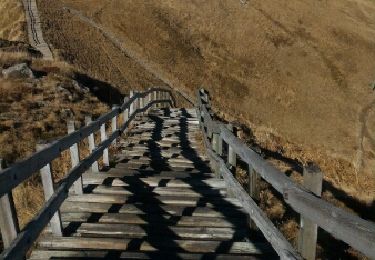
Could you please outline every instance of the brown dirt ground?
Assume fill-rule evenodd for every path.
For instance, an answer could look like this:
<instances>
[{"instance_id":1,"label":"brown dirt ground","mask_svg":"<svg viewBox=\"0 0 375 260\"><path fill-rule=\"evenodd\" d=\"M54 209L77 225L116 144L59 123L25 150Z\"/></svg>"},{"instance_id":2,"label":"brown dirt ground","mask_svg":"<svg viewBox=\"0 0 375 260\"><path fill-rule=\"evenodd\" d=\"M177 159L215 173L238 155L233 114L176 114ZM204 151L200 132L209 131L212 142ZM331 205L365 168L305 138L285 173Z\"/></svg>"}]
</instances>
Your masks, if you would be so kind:
<instances>
[{"instance_id":1,"label":"brown dirt ground","mask_svg":"<svg viewBox=\"0 0 375 260\"><path fill-rule=\"evenodd\" d=\"M284 156L302 161L314 160L324 169L326 179L350 195L370 204L374 198L374 170L375 166L374 139L374 95L369 86L375 77L375 22L375 3L369 0L321 1L247 1L245 5L238 1L122 1L96 0L88 2L81 0L64 0L52 1L39 0L46 37L66 58L99 78L112 83L124 92L132 88L142 88L161 83L158 78L168 77L173 79L174 86L193 94L193 90L200 86L204 86L211 91L215 109L222 111L233 111L220 114L227 120L237 120L247 125L260 145L270 150L281 149ZM64 5L78 10L111 32L132 52L137 54L136 61L122 53L98 31L62 9ZM158 65L152 73L142 68L142 64Z\"/></svg>"}]
</instances>

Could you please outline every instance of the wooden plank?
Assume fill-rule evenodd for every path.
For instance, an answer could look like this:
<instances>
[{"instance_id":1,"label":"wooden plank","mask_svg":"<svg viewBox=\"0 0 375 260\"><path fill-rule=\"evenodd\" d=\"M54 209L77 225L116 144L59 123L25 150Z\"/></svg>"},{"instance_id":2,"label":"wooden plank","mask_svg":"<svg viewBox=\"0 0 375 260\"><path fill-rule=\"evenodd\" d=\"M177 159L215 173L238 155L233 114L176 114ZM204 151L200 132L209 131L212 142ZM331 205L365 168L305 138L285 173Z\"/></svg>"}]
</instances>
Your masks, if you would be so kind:
<instances>
[{"instance_id":1,"label":"wooden plank","mask_svg":"<svg viewBox=\"0 0 375 260\"><path fill-rule=\"evenodd\" d=\"M307 219L301 216L300 223L300 231L298 239L298 249L301 254L304 258L308 260L312 260L316 259L316 245L317 241L318 229L317 225L309 219ZM304 167L303 176L303 183L304 187L313 192L316 196L321 197L322 189L323 175L320 169L317 165L313 164L309 164Z\"/></svg>"},{"instance_id":2,"label":"wooden plank","mask_svg":"<svg viewBox=\"0 0 375 260\"><path fill-rule=\"evenodd\" d=\"M218 217L240 217L245 219L246 215L245 216L242 209L229 205L220 205L220 212L214 208L206 206L173 205L162 204L138 203L133 204L128 204L122 205L118 204L116 205L120 207L119 212L121 213L134 214L169 214L175 216L186 216L209 217L217 218ZM75 202L65 201L62 206L61 209L62 212L82 212L103 213L107 213L113 205L113 203L84 202Z\"/></svg>"},{"instance_id":3,"label":"wooden plank","mask_svg":"<svg viewBox=\"0 0 375 260\"><path fill-rule=\"evenodd\" d=\"M105 148L103 151L103 166L105 167L109 167L109 155L108 148ZM107 138L105 126L105 124L102 124L100 128L101 143L102 142L104 142Z\"/></svg>"},{"instance_id":4,"label":"wooden plank","mask_svg":"<svg viewBox=\"0 0 375 260\"><path fill-rule=\"evenodd\" d=\"M174 259L197 260L205 259L228 260L252 260L259 259L258 257L247 254L239 255L228 254L208 253L201 254L199 253L190 253L170 252L166 252L156 251L154 252L122 252L119 254L114 254L117 259ZM95 250L91 251L85 250L74 251L48 250L38 250L33 250L30 260L53 259L96 259L103 259L112 255L110 251L99 251Z\"/></svg>"},{"instance_id":5,"label":"wooden plank","mask_svg":"<svg viewBox=\"0 0 375 260\"><path fill-rule=\"evenodd\" d=\"M72 168L76 167L79 163L80 160L79 155L79 148L77 142L70 147L71 167ZM71 190L70 188L70 193L75 194L83 194L82 182L82 178L80 176L73 184ZM75 130L74 122L73 120L69 120L67 123L68 133L69 134L74 132Z\"/></svg>"},{"instance_id":6,"label":"wooden plank","mask_svg":"<svg viewBox=\"0 0 375 260\"><path fill-rule=\"evenodd\" d=\"M186 227L168 226L152 224L153 225L147 225L115 223L82 223L73 236L107 237L118 238L155 238L159 237L161 239L183 239L206 240L217 241L243 238L245 235L246 229L236 230L232 228L218 227Z\"/></svg>"},{"instance_id":7,"label":"wooden plank","mask_svg":"<svg viewBox=\"0 0 375 260\"><path fill-rule=\"evenodd\" d=\"M142 242L134 249L146 252L164 250L176 250L194 253L221 253L244 254L262 254L270 252L270 248L261 243L241 242L229 242L226 247L220 246L223 242L219 241L204 241L182 240L172 240L174 241L159 239L155 241L149 239ZM66 249L70 250L75 249L79 250L82 249L105 250L128 250L132 239L98 238L72 237L61 238L51 237L41 238L38 244L41 248L56 249Z\"/></svg>"},{"instance_id":8,"label":"wooden plank","mask_svg":"<svg viewBox=\"0 0 375 260\"><path fill-rule=\"evenodd\" d=\"M111 131L113 134L116 130L117 132L117 115L113 117L111 121ZM119 108L119 106L115 105L112 108L112 110L115 110ZM113 140L112 144L114 145L116 144L116 140L117 139Z\"/></svg>"},{"instance_id":9,"label":"wooden plank","mask_svg":"<svg viewBox=\"0 0 375 260\"><path fill-rule=\"evenodd\" d=\"M177 188L165 187L145 188L141 188L135 191L129 188L119 187L112 187L105 185L99 185L93 189L91 193L98 194L114 194L129 195L127 196L134 195L138 196L143 195L150 195L157 196L155 195L166 196L178 196L195 197L199 198L200 197L225 196L227 191L223 190L217 189L197 188L198 187L190 188L180 188L182 187ZM134 186L137 184L135 183L132 185ZM139 187L141 183L138 183Z\"/></svg>"},{"instance_id":10,"label":"wooden plank","mask_svg":"<svg viewBox=\"0 0 375 260\"><path fill-rule=\"evenodd\" d=\"M170 225L188 227L210 227L242 229L246 230L246 220L239 215L236 219L234 216L225 217L218 215L214 217L208 216L182 216L176 217L166 212L158 214L157 213L143 214L115 213L105 213L98 215L97 222L104 223L112 223L135 224L147 224L149 223L153 225ZM62 219L63 223L68 224L71 222L87 222L95 216L90 212L64 212L62 215Z\"/></svg>"},{"instance_id":11,"label":"wooden plank","mask_svg":"<svg viewBox=\"0 0 375 260\"><path fill-rule=\"evenodd\" d=\"M240 207L241 206L238 200L230 198L222 198L218 197L206 198L199 198L180 196L158 196L156 197L144 195L146 196L142 196L142 194L134 196L121 195L113 194L84 194L82 195L78 195L67 198L67 201L76 202L91 202L108 203L121 204L137 202L147 203L166 204L182 205L195 206L202 206L215 207L220 205L224 205L236 207Z\"/></svg>"},{"instance_id":12,"label":"wooden plank","mask_svg":"<svg viewBox=\"0 0 375 260\"><path fill-rule=\"evenodd\" d=\"M51 198L54 193L53 182L53 178L52 173L51 166L52 165L48 164L47 165L43 167L40 171L42 182L45 200L46 201L47 201ZM62 236L62 224L60 214L60 212L58 211L54 213L54 214L49 222L52 230L52 233L57 236ZM37 150L42 150L45 146L45 144L40 144L37 146Z\"/></svg>"},{"instance_id":13,"label":"wooden plank","mask_svg":"<svg viewBox=\"0 0 375 260\"><path fill-rule=\"evenodd\" d=\"M212 178L215 176L211 173L207 173L199 171L194 170L192 171L156 171L152 169L143 169L131 170L115 168L112 168L108 171L102 173L107 173L114 177L119 177L119 178L128 176L149 177L173 177L177 179L186 178L196 178L205 179Z\"/></svg>"},{"instance_id":14,"label":"wooden plank","mask_svg":"<svg viewBox=\"0 0 375 260\"><path fill-rule=\"evenodd\" d=\"M95 147L95 143L94 134L92 133L88 136L89 150L90 154L94 151ZM98 163L96 160L91 166L91 171L95 173L99 172L99 168ZM92 120L91 116L86 116L85 118L85 122L86 126L91 124Z\"/></svg>"},{"instance_id":15,"label":"wooden plank","mask_svg":"<svg viewBox=\"0 0 375 260\"><path fill-rule=\"evenodd\" d=\"M121 177L123 178L114 177L109 174L109 176L100 173L95 175L93 174L85 174L83 177L83 184L86 185L92 184L97 185L104 183L113 187L127 187L132 184L142 183L150 187L164 187L181 188L202 187L218 189L225 189L225 183L224 181L212 178L213 179L188 179L190 178L182 179L177 179L174 177L154 177L140 178L135 176Z\"/></svg>"}]
</instances>

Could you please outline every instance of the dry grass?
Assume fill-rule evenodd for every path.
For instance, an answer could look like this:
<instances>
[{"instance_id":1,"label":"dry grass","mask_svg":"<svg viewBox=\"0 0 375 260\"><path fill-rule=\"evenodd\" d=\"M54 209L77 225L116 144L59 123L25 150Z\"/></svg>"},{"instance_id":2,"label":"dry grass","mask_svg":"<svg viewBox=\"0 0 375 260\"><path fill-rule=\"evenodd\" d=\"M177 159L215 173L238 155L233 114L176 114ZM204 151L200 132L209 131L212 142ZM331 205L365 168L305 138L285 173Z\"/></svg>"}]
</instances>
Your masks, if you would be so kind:
<instances>
[{"instance_id":1,"label":"dry grass","mask_svg":"<svg viewBox=\"0 0 375 260\"><path fill-rule=\"evenodd\" d=\"M4 39L16 41L26 41L27 37L25 28L26 24L26 20L21 1L17 0L2 0L0 3L0 39Z\"/></svg>"},{"instance_id":2,"label":"dry grass","mask_svg":"<svg viewBox=\"0 0 375 260\"><path fill-rule=\"evenodd\" d=\"M89 92L82 91L71 78L74 72L72 67L65 62L55 61L46 61L33 58L26 52L4 53L0 52L0 64L8 66L20 62L27 62L33 70L37 71L45 76L35 79L6 79L0 78L0 154L0 158L4 158L9 164L23 159L35 152L36 144L40 141L53 140L66 134L67 130L66 126L67 120L73 118L82 124L85 115L91 115L95 118L109 109ZM13 190L13 195L21 228L39 211L44 202L40 179L38 173L33 176ZM70 170L70 156L68 152L63 152L61 157L51 163L56 183ZM81 150L87 150L87 145L81 144Z\"/></svg>"}]
</instances>

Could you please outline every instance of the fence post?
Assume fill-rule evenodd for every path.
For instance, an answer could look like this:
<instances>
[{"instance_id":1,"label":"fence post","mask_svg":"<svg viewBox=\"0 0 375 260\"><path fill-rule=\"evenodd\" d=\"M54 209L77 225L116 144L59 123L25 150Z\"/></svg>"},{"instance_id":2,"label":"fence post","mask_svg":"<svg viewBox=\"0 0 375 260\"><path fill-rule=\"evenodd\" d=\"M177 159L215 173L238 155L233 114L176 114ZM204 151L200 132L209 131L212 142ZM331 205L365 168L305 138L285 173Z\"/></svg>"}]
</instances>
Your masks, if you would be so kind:
<instances>
[{"instance_id":1,"label":"fence post","mask_svg":"<svg viewBox=\"0 0 375 260\"><path fill-rule=\"evenodd\" d=\"M17 235L19 231L19 226L16 211L14 206L13 197L11 192L7 193L9 194L5 194L0 197L0 229L3 242L4 249L8 248L13 240L16 239ZM3 169L4 163L2 159L0 159L0 171Z\"/></svg>"},{"instance_id":2,"label":"fence post","mask_svg":"<svg viewBox=\"0 0 375 260\"><path fill-rule=\"evenodd\" d=\"M221 147L220 142L222 142L222 140L220 136L220 133L214 132L212 136L212 147L216 154L222 155L222 145ZM214 169L215 173L218 178L221 178L220 173L219 165L214 165Z\"/></svg>"},{"instance_id":3,"label":"fence post","mask_svg":"<svg viewBox=\"0 0 375 260\"><path fill-rule=\"evenodd\" d=\"M308 219L301 216L300 221L300 232L298 238L298 249L304 259L311 260L315 259L316 255L316 251L317 233L318 229L317 225ZM319 167L313 163L309 163L304 167L303 174L303 186L307 189L314 193L316 196L321 197L322 189L322 185L323 175Z\"/></svg>"},{"instance_id":4,"label":"fence post","mask_svg":"<svg viewBox=\"0 0 375 260\"><path fill-rule=\"evenodd\" d=\"M157 99L157 91L154 91L153 94L153 101L156 101ZM154 108L158 108L157 103L155 103Z\"/></svg>"},{"instance_id":5,"label":"fence post","mask_svg":"<svg viewBox=\"0 0 375 260\"><path fill-rule=\"evenodd\" d=\"M118 119L117 115L113 117L111 122L111 126L112 134L117 131L117 117ZM119 108L119 106L117 105L113 105L112 110L115 110ZM114 139L112 143L114 146L116 143L116 139Z\"/></svg>"},{"instance_id":6,"label":"fence post","mask_svg":"<svg viewBox=\"0 0 375 260\"><path fill-rule=\"evenodd\" d=\"M129 119L129 112L130 108L125 108L123 112L123 124L126 124ZM124 98L124 103L128 102L129 98L127 97ZM125 128L124 131L126 130Z\"/></svg>"},{"instance_id":7,"label":"fence post","mask_svg":"<svg viewBox=\"0 0 375 260\"><path fill-rule=\"evenodd\" d=\"M51 197L54 193L53 182L53 178L50 164L48 164L43 167L40 171L42 182L44 193L45 201L47 202ZM63 231L60 213L59 209L57 212L55 212L50 221L51 230L54 235L58 236L62 236L62 229ZM37 150L39 151L43 149L48 145L46 144L38 144L37 146Z\"/></svg>"},{"instance_id":8,"label":"fence post","mask_svg":"<svg viewBox=\"0 0 375 260\"><path fill-rule=\"evenodd\" d=\"M103 166L105 167L109 167L109 155L108 148L105 148L103 152ZM100 130L101 142L105 141L107 139L106 128L105 123L104 123L100 126Z\"/></svg>"},{"instance_id":9,"label":"fence post","mask_svg":"<svg viewBox=\"0 0 375 260\"><path fill-rule=\"evenodd\" d=\"M248 168L248 184L249 196L255 201L260 199L260 193L259 180L260 178L258 173L253 169L251 165L249 165ZM257 230L257 227L250 217L248 219L250 228L253 230Z\"/></svg>"},{"instance_id":10,"label":"fence post","mask_svg":"<svg viewBox=\"0 0 375 260\"><path fill-rule=\"evenodd\" d=\"M72 168L76 167L79 163L80 160L79 155L79 150L78 143L74 143L70 148L70 152L71 162ZM69 191L72 194L78 195L83 194L83 188L82 177L79 177L73 184ZM67 122L68 134L75 132L74 121L75 120L70 120Z\"/></svg>"},{"instance_id":11,"label":"fence post","mask_svg":"<svg viewBox=\"0 0 375 260\"><path fill-rule=\"evenodd\" d=\"M94 133L91 133L88 137L89 150L90 154L92 153L95 148L95 142ZM99 172L98 162L96 160L91 166L91 171L96 173ZM87 127L92 121L92 120L91 116L86 116L85 119L85 123Z\"/></svg>"},{"instance_id":12,"label":"fence post","mask_svg":"<svg viewBox=\"0 0 375 260\"><path fill-rule=\"evenodd\" d=\"M134 111L134 105L135 101L131 102L129 110L129 117L131 117ZM132 89L130 92L130 99L132 99L134 95L134 91Z\"/></svg>"}]
</instances>

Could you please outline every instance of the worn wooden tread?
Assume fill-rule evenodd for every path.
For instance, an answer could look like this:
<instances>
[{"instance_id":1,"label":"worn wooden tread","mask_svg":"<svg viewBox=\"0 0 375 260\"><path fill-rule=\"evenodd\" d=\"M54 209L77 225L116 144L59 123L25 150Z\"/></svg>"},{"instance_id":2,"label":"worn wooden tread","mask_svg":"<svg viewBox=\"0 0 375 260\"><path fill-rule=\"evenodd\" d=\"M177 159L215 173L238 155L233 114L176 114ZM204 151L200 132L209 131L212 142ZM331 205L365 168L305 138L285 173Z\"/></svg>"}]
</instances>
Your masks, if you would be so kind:
<instances>
[{"instance_id":1,"label":"worn wooden tread","mask_svg":"<svg viewBox=\"0 0 375 260\"><path fill-rule=\"evenodd\" d=\"M140 240L136 239L111 238L61 237L57 237L45 236L39 240L38 245L41 248L56 249L60 250L63 249L72 250L76 249L81 250L85 250L89 249L94 250L118 250L125 251L125 250L149 252L163 250L173 250L179 252L202 253L220 253L243 254L266 254L272 252L272 249L267 245L263 243L242 242L222 241L205 241L183 240L167 240L159 239L155 240L149 239L144 239Z\"/></svg>"},{"instance_id":2,"label":"worn wooden tread","mask_svg":"<svg viewBox=\"0 0 375 260\"><path fill-rule=\"evenodd\" d=\"M228 260L249 260L260 259L256 256L252 255L217 254L219 253L206 253L202 254L198 253L187 253L159 252L161 251L143 253L145 252L140 252L108 251L89 251L85 250L75 251L47 250L42 250L38 249L33 251L30 260L52 259L93 259L104 258L111 259L109 258L120 259L177 259L196 260L205 259Z\"/></svg>"},{"instance_id":3,"label":"worn wooden tread","mask_svg":"<svg viewBox=\"0 0 375 260\"><path fill-rule=\"evenodd\" d=\"M179 239L183 240L187 239L200 240L208 240L212 241L217 240L230 240L235 239L240 240L248 236L248 229L234 229L230 227L186 227L169 225L171 226L162 225L159 223L136 224L112 223L81 223L77 230L75 230L73 236L96 237L129 238L144 238L148 239L153 238L159 238L163 240L170 239Z\"/></svg>"},{"instance_id":4,"label":"worn wooden tread","mask_svg":"<svg viewBox=\"0 0 375 260\"><path fill-rule=\"evenodd\" d=\"M96 185L103 184L110 185L113 187L129 187L127 186L141 183L150 187L164 187L183 188L200 187L220 189L225 189L225 182L214 178L206 179L177 178L171 177L153 177L141 178L134 176L117 177L110 174L92 173L83 175L83 185Z\"/></svg>"},{"instance_id":5,"label":"worn wooden tread","mask_svg":"<svg viewBox=\"0 0 375 260\"><path fill-rule=\"evenodd\" d=\"M221 197L226 195L226 191L222 189L196 188L184 188L178 187L180 188L164 187L143 187L142 183L137 183L139 184L134 183L130 188L126 187L116 187L104 185L95 185L96 187L91 190L92 193L97 194L120 194L124 195L151 196L181 196L192 197L221 196Z\"/></svg>"},{"instance_id":6,"label":"worn wooden tread","mask_svg":"<svg viewBox=\"0 0 375 260\"><path fill-rule=\"evenodd\" d=\"M191 206L201 206L216 207L225 205L230 206L237 207L241 207L241 203L236 199L224 197L203 197L199 198L182 196L148 196L150 195L143 196L142 194L133 196L133 195L105 194L84 194L82 195L77 195L68 197L66 201L79 202L90 202L109 203L120 204L140 202L144 203L147 202L158 204L190 205Z\"/></svg>"},{"instance_id":7,"label":"worn wooden tread","mask_svg":"<svg viewBox=\"0 0 375 260\"><path fill-rule=\"evenodd\" d=\"M175 216L190 216L213 217L246 217L242 209L231 206L224 205L217 210L211 207L194 206L180 205L162 205L142 203L124 204L126 205L109 203L65 201L62 205L61 212L83 212L102 213L113 212L135 214L169 214Z\"/></svg>"},{"instance_id":8,"label":"worn wooden tread","mask_svg":"<svg viewBox=\"0 0 375 260\"><path fill-rule=\"evenodd\" d=\"M147 224L147 223L179 226L188 227L214 227L237 228L246 229L248 224L245 216L241 217L228 217L218 216L214 217L208 216L209 217L195 216L181 216L171 215L166 212L158 214L153 213L147 214L114 213L109 213L97 214L89 212L63 212L61 215L62 221L66 224L73 222L81 222L104 223L112 223L135 224Z\"/></svg>"}]
</instances>

